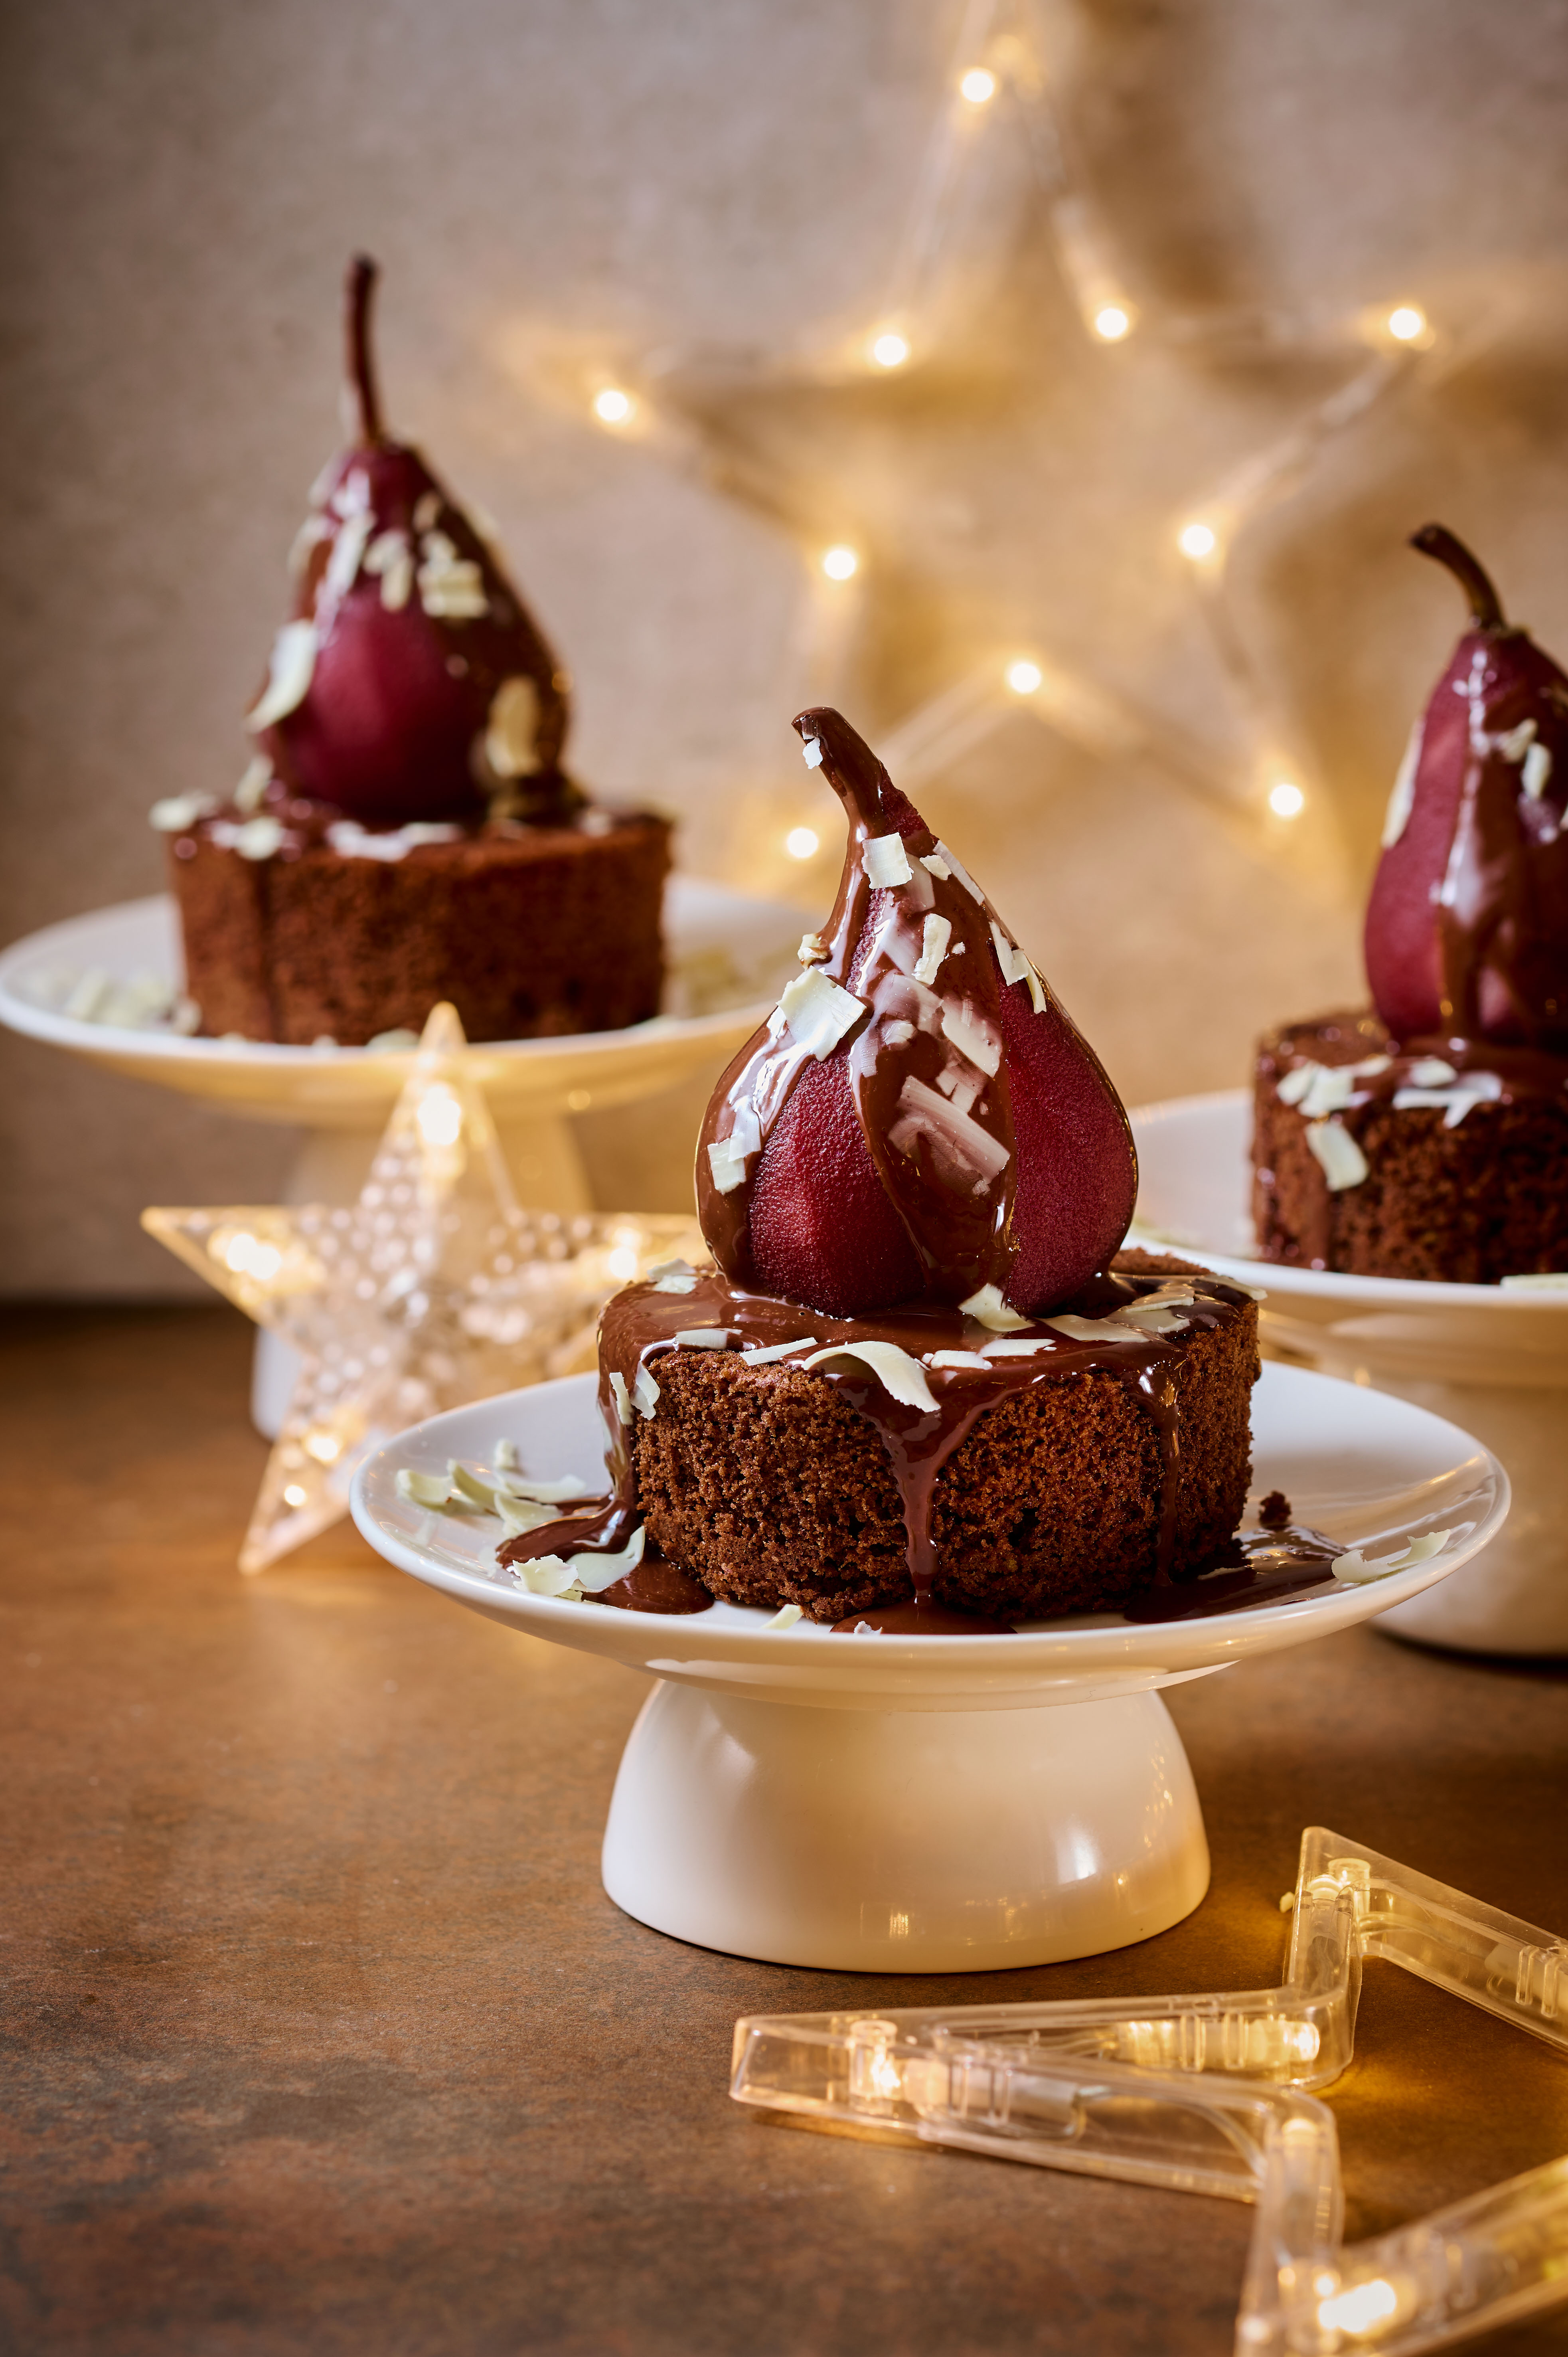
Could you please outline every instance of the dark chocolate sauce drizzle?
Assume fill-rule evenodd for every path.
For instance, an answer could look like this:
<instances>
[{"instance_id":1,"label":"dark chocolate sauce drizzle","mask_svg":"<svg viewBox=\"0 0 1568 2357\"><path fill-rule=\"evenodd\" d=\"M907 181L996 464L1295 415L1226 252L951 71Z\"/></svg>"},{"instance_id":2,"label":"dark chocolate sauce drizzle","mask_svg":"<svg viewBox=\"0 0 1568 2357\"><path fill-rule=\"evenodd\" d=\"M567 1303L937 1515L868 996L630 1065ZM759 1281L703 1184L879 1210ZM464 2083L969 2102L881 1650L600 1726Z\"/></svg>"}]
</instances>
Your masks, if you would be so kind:
<instances>
[{"instance_id":1,"label":"dark chocolate sauce drizzle","mask_svg":"<svg viewBox=\"0 0 1568 2357\"><path fill-rule=\"evenodd\" d=\"M723 1329L729 1351L811 1340L786 1362L797 1366L815 1350L870 1341L892 1342L916 1360L937 1351L959 1350L976 1356L987 1341L1028 1340L1041 1347L972 1367L922 1369L935 1405L929 1409L896 1401L865 1364L848 1358L812 1370L878 1432L900 1491L915 1612L938 1634L931 1587L938 1567L931 1534L932 1495L938 1474L980 1418L1015 1393L1093 1371L1113 1374L1129 1389L1154 1426L1161 1462L1161 1514L1155 1583L1169 1587L1179 1488L1178 1420L1181 1337L1128 1331L1123 1339L1073 1339L1039 1321L1003 1338L945 1305L919 1302L863 1320L828 1318L772 1296L750 1293L707 1270L689 1292L671 1294L646 1283L628 1288L609 1303L601 1329L599 1402L608 1438L609 1492L503 1545L497 1559L505 1566L549 1555L618 1552L637 1527L639 1503L628 1428L621 1423L613 1376L632 1394L644 1370L656 1383L659 1359L682 1347L674 1338L682 1331ZM1246 1291L1212 1276L1114 1274L1098 1277L1058 1313L1097 1319L1177 1283L1193 1297L1177 1310L1188 1329L1208 1330L1245 1312Z\"/></svg>"}]
</instances>

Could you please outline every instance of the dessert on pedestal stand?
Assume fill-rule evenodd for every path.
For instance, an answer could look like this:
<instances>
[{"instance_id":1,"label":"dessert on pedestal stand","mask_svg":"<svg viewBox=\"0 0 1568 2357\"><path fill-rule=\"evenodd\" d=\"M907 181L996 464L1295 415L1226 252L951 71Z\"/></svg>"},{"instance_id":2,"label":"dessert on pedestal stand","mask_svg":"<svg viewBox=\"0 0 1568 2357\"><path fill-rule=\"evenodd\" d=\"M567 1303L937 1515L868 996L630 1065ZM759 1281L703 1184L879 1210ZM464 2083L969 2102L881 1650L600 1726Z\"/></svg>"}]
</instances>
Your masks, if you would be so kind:
<instances>
[{"instance_id":1,"label":"dessert on pedestal stand","mask_svg":"<svg viewBox=\"0 0 1568 2357\"><path fill-rule=\"evenodd\" d=\"M164 1021L142 1028L68 1011L71 1004L116 1011L116 994L152 1009L176 1002L180 982L178 935L172 902L156 896L49 927L12 945L0 957L0 1019L11 1028L116 1071L172 1089L246 1119L295 1125L302 1134L284 1200L344 1205L355 1200L392 1107L412 1070L415 1049L295 1048L266 1042L181 1037ZM520 1200L538 1210L584 1211L591 1200L569 1122L572 1114L631 1103L718 1065L754 1028L779 978L793 970L800 911L678 874L665 887L665 937L673 997L706 1011L662 1017L617 1031L470 1045L473 1073L484 1089ZM265 1332L258 1336L253 1409L261 1430L274 1438L293 1383L294 1354Z\"/></svg>"},{"instance_id":2,"label":"dessert on pedestal stand","mask_svg":"<svg viewBox=\"0 0 1568 2357\"><path fill-rule=\"evenodd\" d=\"M1459 1577L1384 1613L1381 1626L1442 1647L1528 1656L1568 1653L1568 1457L1563 1438L1568 1412L1568 1287L1539 1290L1364 1276L1258 1261L1249 1215L1251 1097L1238 1089L1146 1106L1132 1114L1142 1180L1133 1238L1173 1247L1218 1272L1265 1287L1260 1322L1263 1343L1324 1371L1412 1401L1474 1432L1507 1465L1515 1498L1509 1525Z\"/></svg>"},{"instance_id":3,"label":"dessert on pedestal stand","mask_svg":"<svg viewBox=\"0 0 1568 2357\"><path fill-rule=\"evenodd\" d=\"M763 1609L725 1603L681 1618L563 1600L516 1587L494 1560L502 1526L485 1513L433 1512L406 1493L409 1475L443 1477L451 1460L516 1461L542 1481L570 1476L599 1487L605 1436L589 1375L468 1405L403 1434L360 1468L351 1510L369 1542L399 1568L506 1627L632 1665L658 1680L629 1738L611 1803L603 1857L606 1889L628 1914L693 1943L783 1963L854 1971L992 1970L1098 1953L1155 1934L1199 1903L1209 1872L1201 1813L1180 1739L1156 1689L1342 1629L1401 1599L1423 1597L1491 1539L1508 1512L1508 1476L1468 1436L1402 1401L1274 1363L1254 1393L1254 1493L1284 1490L1299 1517L1352 1550L1387 1558L1437 1528L1452 1534L1442 1554L1366 1585L1326 1584L1297 1601L1144 1625L1106 1614L1027 1627L1013 1635L841 1635L809 1620L777 1629Z\"/></svg>"}]
</instances>

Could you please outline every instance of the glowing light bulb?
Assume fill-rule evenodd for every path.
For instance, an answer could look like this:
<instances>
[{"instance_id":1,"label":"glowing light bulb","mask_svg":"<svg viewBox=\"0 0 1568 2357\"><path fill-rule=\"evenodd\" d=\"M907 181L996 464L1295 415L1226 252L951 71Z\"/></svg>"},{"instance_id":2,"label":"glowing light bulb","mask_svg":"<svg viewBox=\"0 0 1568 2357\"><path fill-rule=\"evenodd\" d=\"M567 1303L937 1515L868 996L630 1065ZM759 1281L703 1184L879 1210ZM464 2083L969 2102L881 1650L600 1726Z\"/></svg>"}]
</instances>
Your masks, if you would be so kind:
<instances>
[{"instance_id":1,"label":"glowing light bulb","mask_svg":"<svg viewBox=\"0 0 1568 2357\"><path fill-rule=\"evenodd\" d=\"M1042 685L1043 674L1039 665L1029 660L1019 660L1008 666L1005 676L1007 685L1016 695L1026 696L1033 694Z\"/></svg>"},{"instance_id":2,"label":"glowing light bulb","mask_svg":"<svg viewBox=\"0 0 1568 2357\"><path fill-rule=\"evenodd\" d=\"M1273 787L1268 796L1269 807L1278 816L1284 819L1293 819L1298 816L1305 807L1305 797L1302 790L1294 782L1281 780Z\"/></svg>"},{"instance_id":3,"label":"glowing light bulb","mask_svg":"<svg viewBox=\"0 0 1568 2357\"><path fill-rule=\"evenodd\" d=\"M828 577L836 581L843 581L853 576L858 568L859 559L856 551L846 544L837 544L826 550L821 557L822 570Z\"/></svg>"},{"instance_id":4,"label":"glowing light bulb","mask_svg":"<svg viewBox=\"0 0 1568 2357\"><path fill-rule=\"evenodd\" d=\"M596 394L592 403L593 414L604 425L614 427L621 426L630 420L636 405L631 396L621 388L607 386Z\"/></svg>"},{"instance_id":5,"label":"glowing light bulb","mask_svg":"<svg viewBox=\"0 0 1568 2357\"><path fill-rule=\"evenodd\" d=\"M878 366L890 370L902 366L908 360L910 349L907 339L896 331L888 331L877 335L871 346L871 356Z\"/></svg>"},{"instance_id":6,"label":"glowing light bulb","mask_svg":"<svg viewBox=\"0 0 1568 2357\"><path fill-rule=\"evenodd\" d=\"M1130 331L1132 321L1129 312L1120 305L1109 304L1101 307L1094 315L1093 325L1095 333L1103 340L1114 342L1122 339Z\"/></svg>"},{"instance_id":7,"label":"glowing light bulb","mask_svg":"<svg viewBox=\"0 0 1568 2357\"><path fill-rule=\"evenodd\" d=\"M456 1143L463 1127L463 1110L459 1099L449 1088L438 1083L431 1089L417 1106L416 1120L422 1139L431 1147L448 1147Z\"/></svg>"},{"instance_id":8,"label":"glowing light bulb","mask_svg":"<svg viewBox=\"0 0 1568 2357\"><path fill-rule=\"evenodd\" d=\"M809 827L801 826L791 830L785 838L785 849L790 857L802 861L811 858L820 848L820 837L816 832Z\"/></svg>"},{"instance_id":9,"label":"glowing light bulb","mask_svg":"<svg viewBox=\"0 0 1568 2357\"><path fill-rule=\"evenodd\" d=\"M1201 560L1212 554L1218 544L1217 535L1211 527L1200 522L1192 522L1184 526L1178 533L1178 545L1184 554L1194 560Z\"/></svg>"},{"instance_id":10,"label":"glowing light bulb","mask_svg":"<svg viewBox=\"0 0 1568 2357\"><path fill-rule=\"evenodd\" d=\"M1419 339L1426 329L1427 322L1423 311L1413 306L1399 306L1391 312L1387 320L1388 332L1396 339L1408 342Z\"/></svg>"},{"instance_id":11,"label":"glowing light bulb","mask_svg":"<svg viewBox=\"0 0 1568 2357\"><path fill-rule=\"evenodd\" d=\"M982 67L967 70L960 79L959 89L961 95L969 103L978 106L987 103L995 94L997 84L996 76L990 70Z\"/></svg>"}]
</instances>

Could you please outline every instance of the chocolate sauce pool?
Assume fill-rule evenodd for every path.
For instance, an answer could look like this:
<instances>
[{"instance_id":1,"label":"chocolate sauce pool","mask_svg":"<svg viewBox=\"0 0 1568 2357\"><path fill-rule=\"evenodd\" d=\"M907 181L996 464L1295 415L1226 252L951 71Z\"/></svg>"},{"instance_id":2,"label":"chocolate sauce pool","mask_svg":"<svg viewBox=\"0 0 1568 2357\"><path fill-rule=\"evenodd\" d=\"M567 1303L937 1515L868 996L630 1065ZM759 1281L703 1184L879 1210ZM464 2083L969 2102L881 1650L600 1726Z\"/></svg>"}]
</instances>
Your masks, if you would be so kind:
<instances>
[{"instance_id":1,"label":"chocolate sauce pool","mask_svg":"<svg viewBox=\"0 0 1568 2357\"><path fill-rule=\"evenodd\" d=\"M1015 1393L1090 1372L1112 1374L1123 1383L1154 1429L1161 1458L1162 1509L1155 1587L1126 1610L1129 1620L1159 1620L1242 1609L1301 1594L1330 1578L1335 1544L1293 1524L1245 1534L1195 1576L1173 1582L1171 1562L1179 1479L1177 1406L1185 1337L1127 1332L1123 1339L1075 1340L1037 1322L1004 1338L1040 1344L1038 1350L961 1368L923 1368L935 1409L896 1402L865 1365L847 1358L812 1370L873 1426L887 1453L903 1504L913 1600L872 1608L837 1625L846 1634L864 1624L886 1634L1007 1633L1013 1624L953 1611L933 1600L932 1494L938 1473L981 1418ZM779 1363L798 1365L820 1348L891 1340L915 1359L946 1349L976 1355L992 1335L956 1310L921 1303L864 1320L830 1318L770 1296L748 1293L711 1271L698 1274L690 1291L671 1294L646 1284L625 1289L607 1308L601 1335L600 1407L609 1438L610 1492L503 1544L497 1560L507 1566L553 1555L615 1553L628 1543L639 1516L634 1468L611 1377L618 1376L631 1394L645 1370L656 1383L660 1360L678 1348L677 1333L718 1332L730 1352L800 1344ZM1190 1290L1193 1301L1178 1310L1188 1329L1208 1330L1244 1313L1246 1290L1215 1277L1116 1273L1097 1278L1058 1314L1097 1319L1176 1282ZM670 1612L704 1610L712 1599L697 1581L653 1554L598 1600L629 1609Z\"/></svg>"}]
</instances>

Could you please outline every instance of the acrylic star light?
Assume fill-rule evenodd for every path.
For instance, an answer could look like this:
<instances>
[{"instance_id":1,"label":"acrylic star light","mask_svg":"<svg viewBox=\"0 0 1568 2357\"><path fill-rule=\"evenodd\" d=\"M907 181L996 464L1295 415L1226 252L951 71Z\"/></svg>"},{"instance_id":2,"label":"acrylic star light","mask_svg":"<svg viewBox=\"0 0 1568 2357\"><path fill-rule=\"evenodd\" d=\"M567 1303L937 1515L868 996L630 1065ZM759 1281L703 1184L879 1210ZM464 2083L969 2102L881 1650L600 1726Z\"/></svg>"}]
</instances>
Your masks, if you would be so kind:
<instances>
[{"instance_id":1,"label":"acrylic star light","mask_svg":"<svg viewBox=\"0 0 1568 2357\"><path fill-rule=\"evenodd\" d=\"M1568 2059L1568 1943L1321 1827L1304 1832L1284 1982L1278 1989L1143 1998L747 2018L736 2023L732 2096L831 2129L936 2144L1082 2173L1256 2202L1258 2212L1237 2321L1236 2357L1415 2357L1568 2301L1568 2156L1363 2244L1343 2244L1343 2192L1334 2116L1314 2094L1350 2064L1362 1961L1380 1957L1534 2036Z\"/></svg>"},{"instance_id":2,"label":"acrylic star light","mask_svg":"<svg viewBox=\"0 0 1568 2357\"><path fill-rule=\"evenodd\" d=\"M413 1071L395 1105L356 1204L148 1209L142 1224L247 1314L300 1352L302 1369L263 1478L239 1561L253 1574L343 1517L358 1463L389 1437L436 1412L496 1392L594 1366L597 1315L611 1293L662 1259L702 1253L694 1221L676 1216L535 1212L518 1207L482 1091L467 1071L465 1037L454 1007L441 1004L427 1021Z\"/></svg>"}]
</instances>

